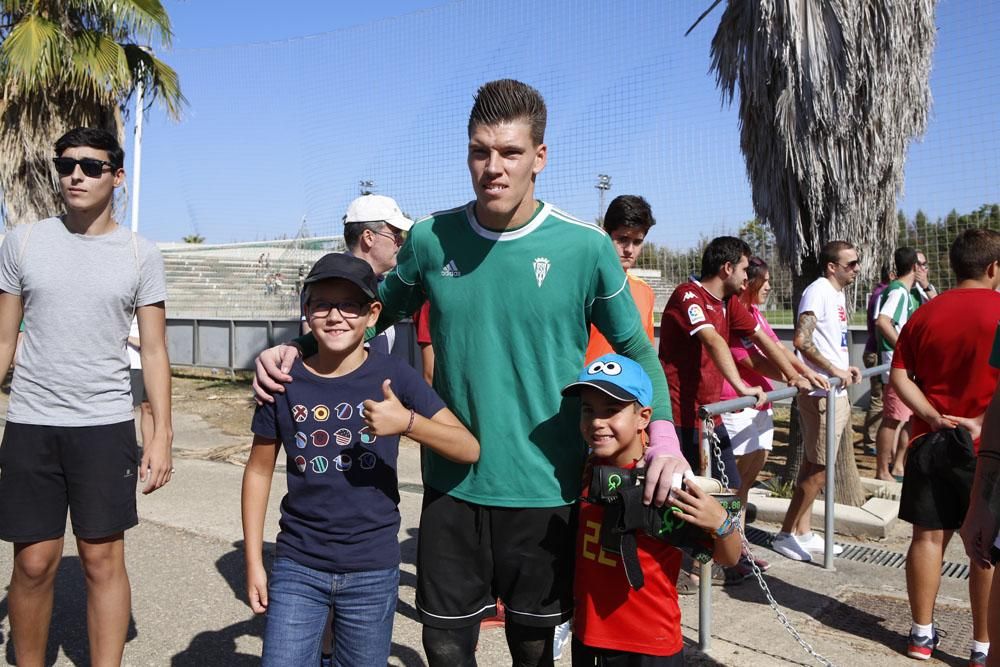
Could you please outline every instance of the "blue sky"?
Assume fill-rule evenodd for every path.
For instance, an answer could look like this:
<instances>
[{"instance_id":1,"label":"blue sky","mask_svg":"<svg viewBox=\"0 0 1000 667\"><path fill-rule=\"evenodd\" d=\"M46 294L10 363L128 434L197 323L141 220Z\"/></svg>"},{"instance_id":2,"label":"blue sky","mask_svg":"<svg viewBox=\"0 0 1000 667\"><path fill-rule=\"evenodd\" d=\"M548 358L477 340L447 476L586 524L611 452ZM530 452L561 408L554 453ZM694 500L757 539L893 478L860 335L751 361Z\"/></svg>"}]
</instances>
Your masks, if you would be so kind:
<instances>
[{"instance_id":1,"label":"blue sky","mask_svg":"<svg viewBox=\"0 0 1000 667\"><path fill-rule=\"evenodd\" d=\"M594 219L598 208L597 173L613 176L609 195L639 193L649 198L658 221L651 239L685 248L702 236L731 230L753 215L734 110L724 105L709 73L709 42L719 21L719 8L686 39L682 33L708 4L708 0L599 2L588 0L509 1L504 3L420 1L349 3L291 0L278 12L270 2L224 0L166 0L175 32L173 50L160 56L176 67L190 104L181 123L168 122L154 107L144 127L140 231L157 241L171 241L196 231L213 243L293 236L304 218L312 234L339 233L339 219L363 179L375 180L377 191L396 197L406 212L419 216L464 202L472 196L464 163L466 119L475 88L486 80L508 76L528 81L545 95L549 108L549 165L538 180L538 195L583 219ZM1000 84L1000 53L992 39L1000 30L1000 8L988 0L939 0L938 42L931 82L935 103L926 137L910 149L902 208L911 214L919 207L936 217L955 207L963 212L1000 198L1000 119L995 100Z\"/></svg>"}]
</instances>

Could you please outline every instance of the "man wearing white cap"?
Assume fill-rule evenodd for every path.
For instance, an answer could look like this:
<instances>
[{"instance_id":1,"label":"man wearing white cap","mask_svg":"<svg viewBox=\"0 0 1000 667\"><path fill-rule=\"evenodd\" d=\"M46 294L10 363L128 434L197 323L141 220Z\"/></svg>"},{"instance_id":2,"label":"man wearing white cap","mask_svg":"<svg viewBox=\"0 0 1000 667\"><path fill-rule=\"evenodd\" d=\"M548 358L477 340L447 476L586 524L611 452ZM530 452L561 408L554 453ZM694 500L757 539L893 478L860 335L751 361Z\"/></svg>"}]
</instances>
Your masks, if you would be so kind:
<instances>
[{"instance_id":1,"label":"man wearing white cap","mask_svg":"<svg viewBox=\"0 0 1000 667\"><path fill-rule=\"evenodd\" d=\"M395 201L390 197L373 194L360 196L350 203L344 218L344 238L348 253L366 261L371 265L376 276L380 277L396 266L396 256L404 240L404 233L410 229L413 222L404 215Z\"/></svg>"}]
</instances>

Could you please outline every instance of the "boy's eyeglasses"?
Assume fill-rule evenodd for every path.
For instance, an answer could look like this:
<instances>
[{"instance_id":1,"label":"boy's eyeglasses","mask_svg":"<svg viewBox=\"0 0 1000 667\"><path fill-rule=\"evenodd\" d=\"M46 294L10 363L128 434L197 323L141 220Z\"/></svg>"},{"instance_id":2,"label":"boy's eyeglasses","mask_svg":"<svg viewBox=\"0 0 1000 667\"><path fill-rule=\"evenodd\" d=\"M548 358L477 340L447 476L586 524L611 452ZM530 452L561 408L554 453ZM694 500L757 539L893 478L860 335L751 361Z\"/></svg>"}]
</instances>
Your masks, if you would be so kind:
<instances>
[{"instance_id":1,"label":"boy's eyeglasses","mask_svg":"<svg viewBox=\"0 0 1000 667\"><path fill-rule=\"evenodd\" d=\"M860 265L860 260L854 260L845 264L840 264L838 261L837 265L845 269L857 269Z\"/></svg>"},{"instance_id":2,"label":"boy's eyeglasses","mask_svg":"<svg viewBox=\"0 0 1000 667\"><path fill-rule=\"evenodd\" d=\"M51 159L57 171L60 176L69 176L74 172L77 165L79 165L84 175L91 178L100 178L106 165L110 170L114 170L114 166L111 162L90 158L77 159L66 157L56 157Z\"/></svg>"},{"instance_id":3,"label":"boy's eyeglasses","mask_svg":"<svg viewBox=\"0 0 1000 667\"><path fill-rule=\"evenodd\" d=\"M344 319L355 319L361 316L364 311L368 308L370 302L355 302L349 301L336 303L325 301L318 301L307 304L310 318L323 318L328 317L332 310L336 309Z\"/></svg>"}]
</instances>

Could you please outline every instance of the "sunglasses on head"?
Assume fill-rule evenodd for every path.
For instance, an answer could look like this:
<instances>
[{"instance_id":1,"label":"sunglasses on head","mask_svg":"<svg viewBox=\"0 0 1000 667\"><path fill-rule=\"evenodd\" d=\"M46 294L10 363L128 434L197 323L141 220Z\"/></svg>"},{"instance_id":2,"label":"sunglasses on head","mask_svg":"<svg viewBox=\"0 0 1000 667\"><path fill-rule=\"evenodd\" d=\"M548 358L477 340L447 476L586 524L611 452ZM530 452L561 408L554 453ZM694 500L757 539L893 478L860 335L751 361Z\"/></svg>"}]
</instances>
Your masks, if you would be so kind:
<instances>
[{"instance_id":1,"label":"sunglasses on head","mask_svg":"<svg viewBox=\"0 0 1000 667\"><path fill-rule=\"evenodd\" d=\"M91 158L76 159L67 157L54 157L52 160L57 172L61 176L70 176L75 170L77 165L79 165L84 175L91 178L99 178L102 174L105 166L112 170L116 167L110 162Z\"/></svg>"}]
</instances>

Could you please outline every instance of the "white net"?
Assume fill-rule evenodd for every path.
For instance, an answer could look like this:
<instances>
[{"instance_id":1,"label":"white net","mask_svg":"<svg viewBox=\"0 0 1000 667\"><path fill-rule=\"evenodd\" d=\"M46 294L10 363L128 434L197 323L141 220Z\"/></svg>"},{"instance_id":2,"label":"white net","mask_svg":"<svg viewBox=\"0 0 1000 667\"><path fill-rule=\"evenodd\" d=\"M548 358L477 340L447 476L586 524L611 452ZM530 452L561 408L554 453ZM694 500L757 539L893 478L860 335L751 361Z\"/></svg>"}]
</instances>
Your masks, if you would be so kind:
<instances>
[{"instance_id":1,"label":"white net","mask_svg":"<svg viewBox=\"0 0 1000 667\"><path fill-rule=\"evenodd\" d=\"M701 242L717 234L737 234L753 216L734 109L724 106L709 71L709 43L721 15L718 9L687 38L682 35L709 2L679 3L645 0L597 3L572 0L485 2L469 0L356 28L280 42L180 51L165 56L178 70L191 105L184 123L173 125L152 113L144 131L141 232L161 242L197 233L209 243L255 242L266 246L236 253L251 272L236 284L210 290L180 281L191 246L170 251L172 312L249 318L273 311L295 315L294 283L299 266L312 262L319 246L302 240L340 236L342 213L363 186L393 197L412 218L454 206L473 198L465 163L466 123L474 92L485 80L514 77L537 87L547 99L549 164L538 180L538 196L587 221L598 219L601 206L619 194L641 194L651 203L656 220L642 262L663 303L672 286L699 270ZM991 47L1000 26L1000 12L990 0L941 1L938 12L939 34L932 85L936 103L925 142L912 147L901 208L909 221L922 209L932 224L954 208L961 217L1000 200L1000 128L993 92L1000 88L1000 50ZM790 315L790 280L761 233L754 247L771 262L776 295L771 306L777 322ZM193 253L209 264L234 250L205 248ZM276 270L260 273L253 268L260 253L269 252ZM946 254L949 238L936 234L933 241L932 255ZM267 277L281 270L281 289L269 291ZM945 266L932 279L942 287L949 285ZM610 190L598 190L598 174L610 175ZM297 243L266 245L272 239L300 239ZM861 249L887 256L893 249ZM859 302L871 286L858 286Z\"/></svg>"}]
</instances>

